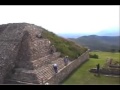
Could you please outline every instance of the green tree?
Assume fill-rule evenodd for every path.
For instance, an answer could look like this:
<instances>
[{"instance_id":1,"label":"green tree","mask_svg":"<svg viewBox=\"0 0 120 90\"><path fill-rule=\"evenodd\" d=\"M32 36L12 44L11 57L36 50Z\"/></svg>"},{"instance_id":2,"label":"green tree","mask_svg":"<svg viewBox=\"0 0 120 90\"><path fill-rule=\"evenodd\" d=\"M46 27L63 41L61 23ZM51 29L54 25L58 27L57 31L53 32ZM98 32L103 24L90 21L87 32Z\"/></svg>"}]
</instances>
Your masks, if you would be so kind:
<instances>
[{"instance_id":1,"label":"green tree","mask_svg":"<svg viewBox=\"0 0 120 90\"><path fill-rule=\"evenodd\" d=\"M98 59L99 58L98 55L94 54L95 55L89 54L90 58L94 58Z\"/></svg>"},{"instance_id":2,"label":"green tree","mask_svg":"<svg viewBox=\"0 0 120 90\"><path fill-rule=\"evenodd\" d=\"M120 50L117 51L120 53Z\"/></svg>"},{"instance_id":3,"label":"green tree","mask_svg":"<svg viewBox=\"0 0 120 90\"><path fill-rule=\"evenodd\" d=\"M114 53L115 51L115 49L111 49L111 52Z\"/></svg>"}]
</instances>

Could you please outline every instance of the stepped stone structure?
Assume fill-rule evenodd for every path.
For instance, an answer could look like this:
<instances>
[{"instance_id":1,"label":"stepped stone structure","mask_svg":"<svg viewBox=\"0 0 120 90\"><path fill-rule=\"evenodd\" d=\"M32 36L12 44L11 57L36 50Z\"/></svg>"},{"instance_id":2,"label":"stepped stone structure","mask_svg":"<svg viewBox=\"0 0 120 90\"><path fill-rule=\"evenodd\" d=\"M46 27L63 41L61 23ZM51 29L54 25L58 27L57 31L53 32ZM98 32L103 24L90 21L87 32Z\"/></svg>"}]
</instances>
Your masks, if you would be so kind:
<instances>
[{"instance_id":1,"label":"stepped stone structure","mask_svg":"<svg viewBox=\"0 0 120 90\"><path fill-rule=\"evenodd\" d=\"M68 66L65 66L64 63L63 58L60 57L61 52L55 52L52 54L50 54L50 41L47 39L43 38L39 38L38 35L42 34L43 28L40 27L32 24L24 23L12 23L8 24L0 25L0 84L44 84L47 82L51 84L58 84L62 80L68 76L73 70L87 60L89 59L88 51L82 56L76 60L71 62L69 60ZM54 63L58 64L58 74L55 74L52 64L53 65ZM64 73L67 72L67 74ZM58 77L55 76L59 75L58 76Z\"/></svg>"}]
</instances>

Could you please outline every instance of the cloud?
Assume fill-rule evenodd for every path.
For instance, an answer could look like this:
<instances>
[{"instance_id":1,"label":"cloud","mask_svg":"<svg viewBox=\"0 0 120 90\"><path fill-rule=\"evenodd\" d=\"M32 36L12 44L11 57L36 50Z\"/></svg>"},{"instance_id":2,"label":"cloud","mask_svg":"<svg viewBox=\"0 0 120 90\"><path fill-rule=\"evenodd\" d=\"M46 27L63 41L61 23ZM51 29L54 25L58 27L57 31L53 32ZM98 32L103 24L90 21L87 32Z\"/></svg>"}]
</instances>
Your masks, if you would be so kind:
<instances>
[{"instance_id":1,"label":"cloud","mask_svg":"<svg viewBox=\"0 0 120 90\"><path fill-rule=\"evenodd\" d=\"M55 33L92 33L96 32L110 28L114 28L119 27L119 6L83 6L64 6L60 5L62 6L0 6L0 12L1 10L0 19L0 24L9 23L19 22L23 22L32 23L43 27Z\"/></svg>"}]
</instances>

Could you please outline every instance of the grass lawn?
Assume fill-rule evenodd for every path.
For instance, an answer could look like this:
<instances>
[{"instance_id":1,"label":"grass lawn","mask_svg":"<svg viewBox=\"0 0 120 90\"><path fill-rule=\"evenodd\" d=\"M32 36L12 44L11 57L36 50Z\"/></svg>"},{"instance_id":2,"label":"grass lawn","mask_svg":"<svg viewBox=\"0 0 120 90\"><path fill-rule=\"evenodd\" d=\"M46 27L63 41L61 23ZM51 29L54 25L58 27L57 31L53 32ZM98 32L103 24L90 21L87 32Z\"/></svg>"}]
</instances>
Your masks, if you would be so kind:
<instances>
[{"instance_id":1,"label":"grass lawn","mask_svg":"<svg viewBox=\"0 0 120 90\"><path fill-rule=\"evenodd\" d=\"M93 54L97 54L99 57L99 59L96 59L90 58L89 61L86 62L82 65L72 74L67 78L69 79L67 79L61 84L66 85L75 85L73 84L77 85L75 84L84 85L108 85L119 84L120 86L120 77L115 77L100 75L100 77L94 76L94 74L89 72L89 69L94 68L96 68L96 64L98 64L99 62L101 68L104 64L106 60L106 58L107 58L109 57L114 59L115 60L120 61L120 53L116 53L104 52L90 52Z\"/></svg>"}]
</instances>

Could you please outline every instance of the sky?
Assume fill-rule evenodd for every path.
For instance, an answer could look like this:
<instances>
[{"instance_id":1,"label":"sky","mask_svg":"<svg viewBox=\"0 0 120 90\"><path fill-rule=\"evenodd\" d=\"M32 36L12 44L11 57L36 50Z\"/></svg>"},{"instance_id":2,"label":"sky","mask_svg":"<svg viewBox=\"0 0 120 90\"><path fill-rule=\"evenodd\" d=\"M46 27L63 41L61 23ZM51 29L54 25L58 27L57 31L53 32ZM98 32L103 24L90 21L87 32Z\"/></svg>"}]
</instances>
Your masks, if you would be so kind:
<instances>
[{"instance_id":1,"label":"sky","mask_svg":"<svg viewBox=\"0 0 120 90\"><path fill-rule=\"evenodd\" d=\"M119 20L120 12L120 7L116 5L105 5L97 5L92 6L88 5L89 6L81 5L67 5L69 6L61 5L62 6L58 5L31 5L27 6L23 5L19 5L9 6L11 5L6 6L2 5L1 7L0 5L0 24L15 23L20 23L24 22L34 24L42 27L57 34L60 33L94 33L99 32L105 30L113 29L118 29L119 31L119 24L120 18Z\"/></svg>"}]
</instances>

